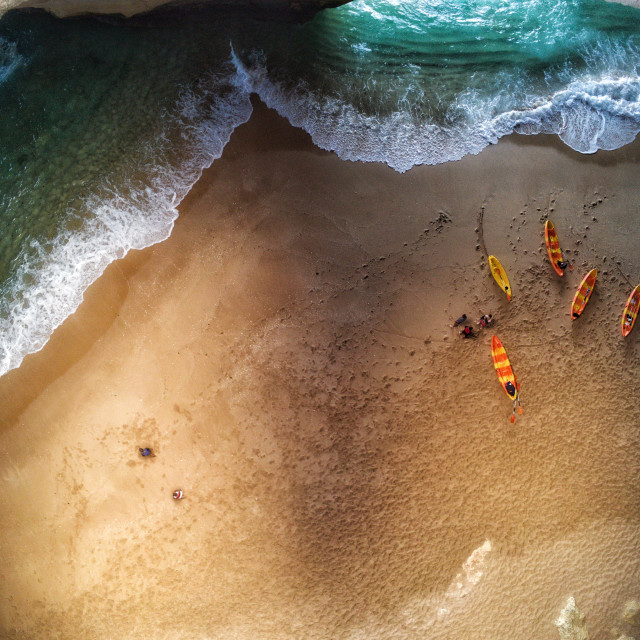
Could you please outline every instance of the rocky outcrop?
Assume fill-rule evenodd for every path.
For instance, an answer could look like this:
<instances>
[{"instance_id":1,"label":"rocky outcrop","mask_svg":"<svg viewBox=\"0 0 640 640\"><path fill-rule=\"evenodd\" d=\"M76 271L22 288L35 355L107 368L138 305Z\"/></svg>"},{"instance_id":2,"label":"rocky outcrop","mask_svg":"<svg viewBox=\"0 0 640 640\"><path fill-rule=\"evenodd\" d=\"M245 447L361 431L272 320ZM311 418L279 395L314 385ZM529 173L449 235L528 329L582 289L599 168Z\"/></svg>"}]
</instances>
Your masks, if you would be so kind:
<instances>
[{"instance_id":1,"label":"rocky outcrop","mask_svg":"<svg viewBox=\"0 0 640 640\"><path fill-rule=\"evenodd\" d=\"M59 17L67 17L88 14L106 14L123 16L128 18L137 14L146 13L159 8L193 5L207 5L229 7L253 7L263 10L270 10L293 15L309 16L322 9L334 7L345 4L351 0L0 0L0 16L8 10L16 8L35 8L47 10ZM640 8L640 0L607 0L614 2L618 2Z\"/></svg>"},{"instance_id":2,"label":"rocky outcrop","mask_svg":"<svg viewBox=\"0 0 640 640\"><path fill-rule=\"evenodd\" d=\"M52 13L59 17L67 17L88 14L103 14L120 15L126 17L149 12L155 9L193 5L208 5L226 7L252 7L262 10L268 10L295 15L310 15L322 9L338 6L350 0L191 0L0 0L0 15L11 9L19 9L28 8L43 9Z\"/></svg>"},{"instance_id":3,"label":"rocky outcrop","mask_svg":"<svg viewBox=\"0 0 640 640\"><path fill-rule=\"evenodd\" d=\"M640 0L609 0L607 1L614 2L619 2L619 3L628 5L640 9Z\"/></svg>"},{"instance_id":4,"label":"rocky outcrop","mask_svg":"<svg viewBox=\"0 0 640 640\"><path fill-rule=\"evenodd\" d=\"M589 640L589 637L584 614L577 608L574 597L569 597L567 604L556 621L555 624L558 629L560 640Z\"/></svg>"}]
</instances>

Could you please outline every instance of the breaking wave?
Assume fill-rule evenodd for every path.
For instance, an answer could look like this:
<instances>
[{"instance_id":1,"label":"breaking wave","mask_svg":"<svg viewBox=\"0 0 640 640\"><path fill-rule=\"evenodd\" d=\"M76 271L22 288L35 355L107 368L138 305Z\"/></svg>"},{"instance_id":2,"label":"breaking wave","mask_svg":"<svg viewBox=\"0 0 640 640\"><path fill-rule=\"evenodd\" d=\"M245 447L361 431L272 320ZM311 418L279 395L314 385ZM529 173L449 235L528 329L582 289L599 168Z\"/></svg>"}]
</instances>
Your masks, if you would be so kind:
<instances>
[{"instance_id":1,"label":"breaking wave","mask_svg":"<svg viewBox=\"0 0 640 640\"><path fill-rule=\"evenodd\" d=\"M112 176L104 180L83 203L83 215L70 213L64 230L51 242L32 240L22 252L15 273L4 289L8 292L0 301L0 375L17 367L25 356L42 348L53 332L81 303L84 292L104 271L109 264L134 249L141 249L166 239L170 234L177 215L177 206L202 173L221 153L234 129L249 119L252 109L248 95L237 88L237 83L231 71L228 75L212 77L207 86L201 84L198 92L185 89L174 113L166 116L166 123L157 139L150 143L145 153L147 163L137 167L133 177L117 181ZM169 160L166 147L168 141L175 138L178 131L183 150L179 166Z\"/></svg>"}]
</instances>

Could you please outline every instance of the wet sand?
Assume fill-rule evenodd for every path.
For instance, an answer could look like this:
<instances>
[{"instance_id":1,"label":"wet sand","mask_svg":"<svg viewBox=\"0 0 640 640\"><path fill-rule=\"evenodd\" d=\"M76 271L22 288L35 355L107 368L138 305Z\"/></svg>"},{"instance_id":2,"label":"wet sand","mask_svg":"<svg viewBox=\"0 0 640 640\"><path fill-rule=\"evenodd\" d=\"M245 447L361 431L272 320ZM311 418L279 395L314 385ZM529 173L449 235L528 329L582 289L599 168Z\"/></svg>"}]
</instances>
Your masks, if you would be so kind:
<instances>
[{"instance_id":1,"label":"wet sand","mask_svg":"<svg viewBox=\"0 0 640 640\"><path fill-rule=\"evenodd\" d=\"M592 638L640 637L640 495L637 489L640 466L638 366L640 327L623 341L619 318L631 288L640 282L640 143L587 157L575 153L551 137L512 137L460 162L397 173L383 165L344 162L312 145L308 136L256 102L256 110L184 201L171 239L113 264L43 350L0 379L0 635L4 638L161 639L349 638L516 640L571 638L554 624L572 596ZM511 425L511 403L498 384L491 360L491 334L500 336L521 383L524 413ZM544 248L543 223L550 216L575 270L561 279L552 271ZM568 307L581 278L592 266L599 270L597 287L581 319L571 322ZM494 314L495 327L465 341L448 325L464 311L475 321L482 311ZM500 258L514 286L509 304L487 271L484 249ZM136 453L139 446L152 446L157 456L145 460ZM175 488L183 489L184 500L171 499Z\"/></svg>"}]
</instances>

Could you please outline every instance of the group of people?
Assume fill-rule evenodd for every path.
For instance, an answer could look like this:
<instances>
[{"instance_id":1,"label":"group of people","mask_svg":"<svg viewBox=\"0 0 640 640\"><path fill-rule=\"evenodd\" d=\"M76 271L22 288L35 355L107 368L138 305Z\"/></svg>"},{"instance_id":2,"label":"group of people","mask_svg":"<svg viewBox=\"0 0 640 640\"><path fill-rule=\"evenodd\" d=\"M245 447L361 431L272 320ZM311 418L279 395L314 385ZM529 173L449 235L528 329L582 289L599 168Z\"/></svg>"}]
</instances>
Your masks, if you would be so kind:
<instances>
[{"instance_id":1,"label":"group of people","mask_svg":"<svg viewBox=\"0 0 640 640\"><path fill-rule=\"evenodd\" d=\"M460 335L464 338L475 337L473 326L465 324L467 321L467 314L462 314L450 327L454 328L464 324L464 328L460 331ZM483 314L476 324L480 326L480 328L484 328L492 324L493 320L492 314Z\"/></svg>"}]
</instances>

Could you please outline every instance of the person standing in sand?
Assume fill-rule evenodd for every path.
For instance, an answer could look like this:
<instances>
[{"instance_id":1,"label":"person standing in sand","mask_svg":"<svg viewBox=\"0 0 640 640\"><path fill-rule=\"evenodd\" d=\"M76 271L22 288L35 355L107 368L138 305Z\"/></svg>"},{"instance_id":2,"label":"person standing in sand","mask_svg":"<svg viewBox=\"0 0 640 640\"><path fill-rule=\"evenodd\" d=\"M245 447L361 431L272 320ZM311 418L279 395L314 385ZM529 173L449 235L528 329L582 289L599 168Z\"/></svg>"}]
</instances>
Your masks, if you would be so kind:
<instances>
[{"instance_id":1,"label":"person standing in sand","mask_svg":"<svg viewBox=\"0 0 640 640\"><path fill-rule=\"evenodd\" d=\"M493 321L492 314L483 314L477 323L481 328L484 328L490 325Z\"/></svg>"},{"instance_id":2,"label":"person standing in sand","mask_svg":"<svg viewBox=\"0 0 640 640\"><path fill-rule=\"evenodd\" d=\"M139 448L139 452L142 457L155 457L155 455L152 450L152 449L146 447L144 448Z\"/></svg>"}]
</instances>

